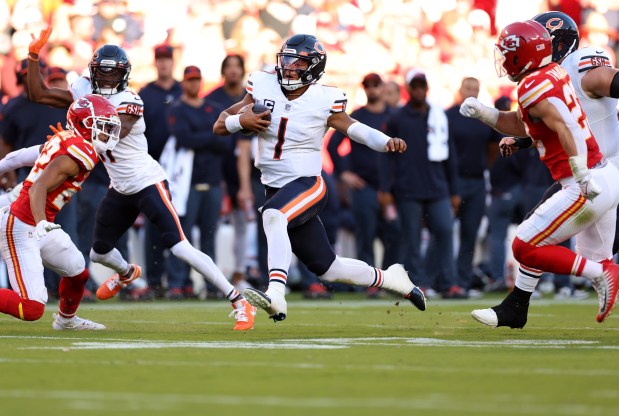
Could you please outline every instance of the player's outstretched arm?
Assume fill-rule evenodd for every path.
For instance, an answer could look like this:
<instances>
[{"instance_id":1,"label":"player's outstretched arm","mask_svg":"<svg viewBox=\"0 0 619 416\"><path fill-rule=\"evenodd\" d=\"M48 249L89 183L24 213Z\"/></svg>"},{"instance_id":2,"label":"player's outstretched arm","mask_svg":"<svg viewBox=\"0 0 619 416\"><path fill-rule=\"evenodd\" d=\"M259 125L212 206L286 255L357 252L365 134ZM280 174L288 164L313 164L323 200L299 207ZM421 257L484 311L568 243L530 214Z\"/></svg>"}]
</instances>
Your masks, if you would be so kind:
<instances>
[{"instance_id":1,"label":"player's outstretched arm","mask_svg":"<svg viewBox=\"0 0 619 416\"><path fill-rule=\"evenodd\" d=\"M39 70L39 55L40 51L46 44L52 31L52 27L48 27L40 32L39 38L31 34L32 40L29 46L28 63L27 78L30 100L36 102L56 107L67 107L74 101L70 91L58 88L51 88L47 87Z\"/></svg>"},{"instance_id":2,"label":"player's outstretched arm","mask_svg":"<svg viewBox=\"0 0 619 416\"><path fill-rule=\"evenodd\" d=\"M30 147L17 150L9 153L0 161L0 174L2 174L22 167L33 166L39 155L40 155L41 145L35 145Z\"/></svg>"},{"instance_id":3,"label":"player's outstretched arm","mask_svg":"<svg viewBox=\"0 0 619 416\"><path fill-rule=\"evenodd\" d=\"M504 134L514 136L527 136L524 124L516 111L500 111L496 108L487 106L482 103L475 97L468 97L462 104L460 108L460 112L463 116L471 118L476 118L498 131Z\"/></svg>"},{"instance_id":4,"label":"player's outstretched arm","mask_svg":"<svg viewBox=\"0 0 619 416\"><path fill-rule=\"evenodd\" d=\"M345 112L338 112L330 116L327 121L328 126L335 129L341 133L347 136L351 139L367 146L374 150L381 152L402 152L406 151L407 145L402 139L396 138L391 138L383 133L360 122L352 118Z\"/></svg>"}]
</instances>

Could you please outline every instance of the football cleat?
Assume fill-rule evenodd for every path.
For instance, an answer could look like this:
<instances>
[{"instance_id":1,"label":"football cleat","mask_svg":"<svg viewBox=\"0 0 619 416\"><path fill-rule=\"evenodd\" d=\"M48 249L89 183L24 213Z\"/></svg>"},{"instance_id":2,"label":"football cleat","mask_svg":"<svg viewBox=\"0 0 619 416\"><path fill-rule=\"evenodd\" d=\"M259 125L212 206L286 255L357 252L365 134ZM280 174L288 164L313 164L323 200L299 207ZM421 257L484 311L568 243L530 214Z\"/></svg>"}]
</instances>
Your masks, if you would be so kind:
<instances>
[{"instance_id":1,"label":"football cleat","mask_svg":"<svg viewBox=\"0 0 619 416\"><path fill-rule=\"evenodd\" d=\"M487 309L473 310L471 314L474 319L483 324L492 327L508 326L513 329L517 328L520 329L526 325L527 321L529 303L527 302L526 304L512 300L508 297L499 305Z\"/></svg>"},{"instance_id":2,"label":"football cleat","mask_svg":"<svg viewBox=\"0 0 619 416\"><path fill-rule=\"evenodd\" d=\"M230 316L234 316L236 320L236 324L233 329L240 331L248 330L253 329L256 312L256 308L244 299L239 300L239 301L232 303L233 310L230 314Z\"/></svg>"},{"instance_id":3,"label":"football cleat","mask_svg":"<svg viewBox=\"0 0 619 416\"><path fill-rule=\"evenodd\" d=\"M426 299L424 293L418 287L414 287L412 291L404 297L407 299L418 309L425 312L426 306Z\"/></svg>"},{"instance_id":4,"label":"football cleat","mask_svg":"<svg viewBox=\"0 0 619 416\"><path fill-rule=\"evenodd\" d=\"M591 279L592 285L598 295L599 309L596 319L600 323L604 321L606 317L610 315L616 303L619 292L619 266L610 262L602 262L603 268L603 273L601 276Z\"/></svg>"},{"instance_id":5,"label":"football cleat","mask_svg":"<svg viewBox=\"0 0 619 416\"><path fill-rule=\"evenodd\" d=\"M381 287L384 289L402 296L409 300L415 307L422 311L426 310L426 299L424 293L410 281L408 274L401 264L392 264L387 270L383 271L384 279Z\"/></svg>"},{"instance_id":6,"label":"football cleat","mask_svg":"<svg viewBox=\"0 0 619 416\"><path fill-rule=\"evenodd\" d=\"M120 290L127 286L136 279L141 276L141 267L136 264L131 264L129 272L126 276L121 276L116 274L106 280L97 290L96 295L98 299L103 300L110 299L120 292Z\"/></svg>"},{"instance_id":7,"label":"football cleat","mask_svg":"<svg viewBox=\"0 0 619 416\"><path fill-rule=\"evenodd\" d=\"M78 316L74 316L71 318L65 318L58 314L54 313L53 316L54 320L51 327L55 330L102 330L106 329L106 326L86 319L79 318Z\"/></svg>"},{"instance_id":8,"label":"football cleat","mask_svg":"<svg viewBox=\"0 0 619 416\"><path fill-rule=\"evenodd\" d=\"M250 304L267 312L268 316L276 322L285 320L287 312L287 304L284 296L276 292L269 293L265 293L253 288L249 288L244 291L243 295Z\"/></svg>"}]
</instances>

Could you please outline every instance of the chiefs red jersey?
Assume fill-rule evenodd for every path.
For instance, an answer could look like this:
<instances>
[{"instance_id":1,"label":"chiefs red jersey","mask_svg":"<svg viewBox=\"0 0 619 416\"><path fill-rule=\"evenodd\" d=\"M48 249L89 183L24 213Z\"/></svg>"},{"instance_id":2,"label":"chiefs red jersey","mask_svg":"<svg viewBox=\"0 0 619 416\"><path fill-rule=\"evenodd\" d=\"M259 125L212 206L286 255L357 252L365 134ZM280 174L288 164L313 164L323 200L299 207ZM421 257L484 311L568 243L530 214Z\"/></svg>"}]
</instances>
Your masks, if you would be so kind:
<instances>
[{"instance_id":1,"label":"chiefs red jersey","mask_svg":"<svg viewBox=\"0 0 619 416\"><path fill-rule=\"evenodd\" d=\"M598 145L591 131L584 112L574 90L567 73L559 64L552 63L525 77L518 85L518 105L527 131L538 149L542 161L546 164L555 180L567 177L573 176L568 160L568 155L564 150L559 140L558 134L546 126L543 121L529 116L529 109L546 98L558 108L576 141L585 140L587 148L587 163L590 168L598 163L602 158Z\"/></svg>"},{"instance_id":2,"label":"chiefs red jersey","mask_svg":"<svg viewBox=\"0 0 619 416\"><path fill-rule=\"evenodd\" d=\"M32 225L36 225L31 211L29 193L29 189L53 159L61 155L70 156L79 166L81 171L74 177L68 178L55 189L48 193L46 204L46 217L47 221L53 222L56 215L65 204L69 202L72 196L81 189L81 185L88 176L98 161L98 157L91 143L85 140L68 129L55 135L45 143L42 150L31 171L23 184L23 188L19 196L12 204L10 208L11 213L24 222Z\"/></svg>"}]
</instances>

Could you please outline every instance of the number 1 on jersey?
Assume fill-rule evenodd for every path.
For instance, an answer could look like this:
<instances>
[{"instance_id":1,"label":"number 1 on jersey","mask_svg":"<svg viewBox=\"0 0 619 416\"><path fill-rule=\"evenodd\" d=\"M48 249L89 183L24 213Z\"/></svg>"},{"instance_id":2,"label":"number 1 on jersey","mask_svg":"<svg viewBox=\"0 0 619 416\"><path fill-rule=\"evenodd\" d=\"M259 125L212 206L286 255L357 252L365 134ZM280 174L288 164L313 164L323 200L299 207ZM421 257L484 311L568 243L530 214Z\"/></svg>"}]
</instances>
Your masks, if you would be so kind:
<instances>
[{"instance_id":1,"label":"number 1 on jersey","mask_svg":"<svg viewBox=\"0 0 619 416\"><path fill-rule=\"evenodd\" d=\"M273 158L277 160L281 159L282 150L285 140L285 136L286 128L288 120L287 118L282 117L280 123L277 136L277 143L274 150L274 154Z\"/></svg>"}]
</instances>

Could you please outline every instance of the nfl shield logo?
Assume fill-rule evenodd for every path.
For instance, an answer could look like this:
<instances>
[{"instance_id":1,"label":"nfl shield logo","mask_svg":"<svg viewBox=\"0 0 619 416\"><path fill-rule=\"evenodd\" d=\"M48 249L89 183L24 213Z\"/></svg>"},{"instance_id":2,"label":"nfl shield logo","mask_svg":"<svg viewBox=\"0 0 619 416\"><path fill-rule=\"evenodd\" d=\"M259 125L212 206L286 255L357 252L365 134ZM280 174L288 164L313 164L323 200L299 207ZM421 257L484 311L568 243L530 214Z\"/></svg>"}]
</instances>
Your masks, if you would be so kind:
<instances>
[{"instance_id":1,"label":"nfl shield logo","mask_svg":"<svg viewBox=\"0 0 619 416\"><path fill-rule=\"evenodd\" d=\"M285 106L285 111L290 111L291 107L291 104L289 103L288 102Z\"/></svg>"}]
</instances>

